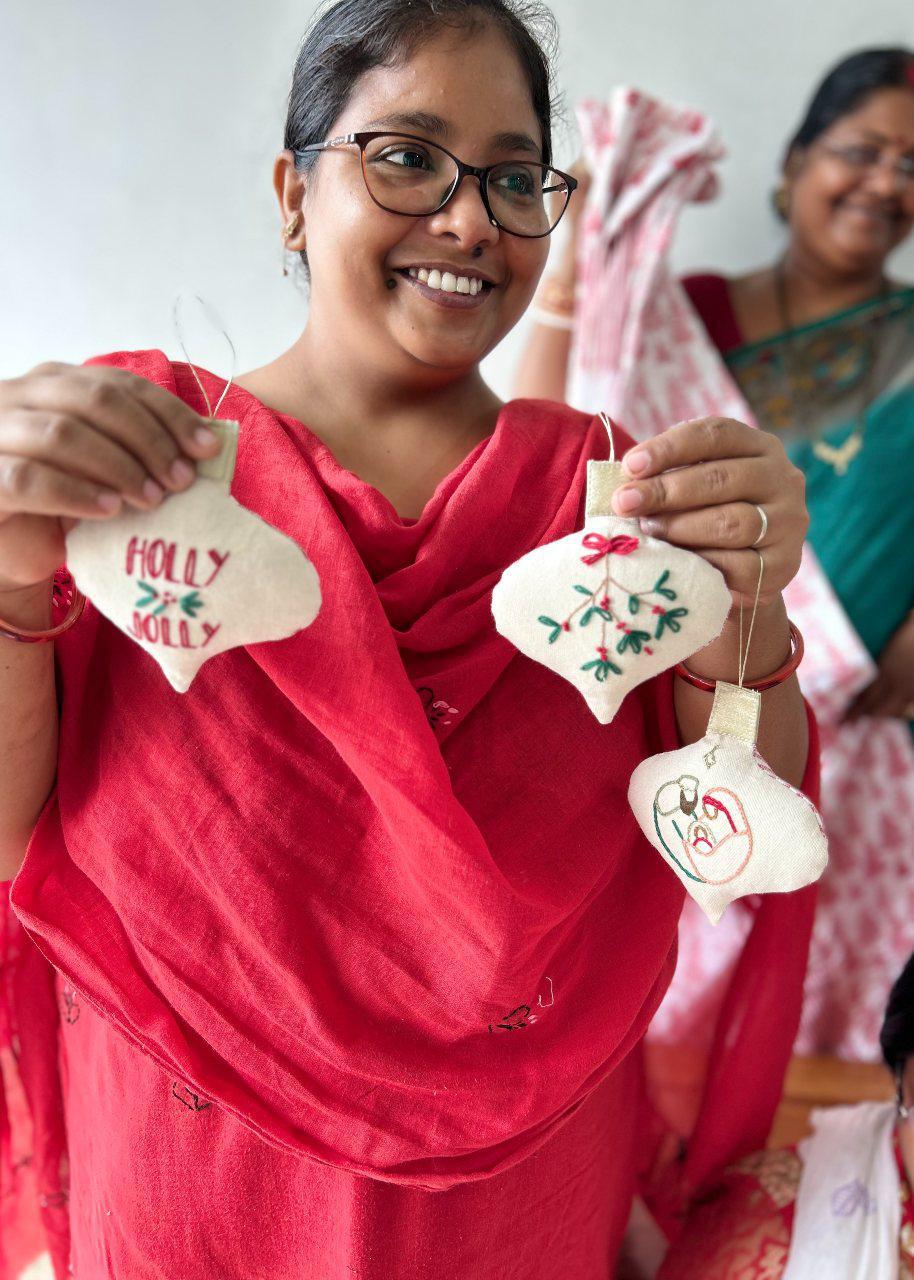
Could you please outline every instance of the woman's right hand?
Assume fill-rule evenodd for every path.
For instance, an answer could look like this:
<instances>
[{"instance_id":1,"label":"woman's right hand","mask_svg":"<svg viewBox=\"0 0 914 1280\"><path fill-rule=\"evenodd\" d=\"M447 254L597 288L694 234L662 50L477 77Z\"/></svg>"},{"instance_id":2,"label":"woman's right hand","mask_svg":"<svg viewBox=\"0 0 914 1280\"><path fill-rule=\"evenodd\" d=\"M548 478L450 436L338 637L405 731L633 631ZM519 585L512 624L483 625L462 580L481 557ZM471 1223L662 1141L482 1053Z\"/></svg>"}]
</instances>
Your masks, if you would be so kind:
<instances>
[{"instance_id":1,"label":"woman's right hand","mask_svg":"<svg viewBox=\"0 0 914 1280\"><path fill-rule=\"evenodd\" d=\"M47 363L21 377L0 381L0 595L47 581L65 560L65 531L80 519L107 520L121 512L125 504L140 510L154 509L168 493L186 489L196 477L196 462L216 454L220 446L207 421L166 390L122 369Z\"/></svg>"}]
</instances>

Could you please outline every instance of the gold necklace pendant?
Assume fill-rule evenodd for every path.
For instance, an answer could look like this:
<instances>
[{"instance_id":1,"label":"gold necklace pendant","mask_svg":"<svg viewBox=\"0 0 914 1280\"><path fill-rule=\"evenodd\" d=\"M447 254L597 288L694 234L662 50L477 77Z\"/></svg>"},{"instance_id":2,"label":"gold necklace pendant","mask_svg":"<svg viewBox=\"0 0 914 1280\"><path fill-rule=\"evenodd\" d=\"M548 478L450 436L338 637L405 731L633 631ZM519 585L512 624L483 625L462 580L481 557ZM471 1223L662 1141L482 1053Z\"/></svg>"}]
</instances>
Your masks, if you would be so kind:
<instances>
[{"instance_id":1,"label":"gold necklace pendant","mask_svg":"<svg viewBox=\"0 0 914 1280\"><path fill-rule=\"evenodd\" d=\"M860 452L863 446L862 435L857 427L841 445L835 448L823 440L816 441L813 445L813 452L816 457L833 468L837 476L842 477L846 474L851 464Z\"/></svg>"}]
</instances>

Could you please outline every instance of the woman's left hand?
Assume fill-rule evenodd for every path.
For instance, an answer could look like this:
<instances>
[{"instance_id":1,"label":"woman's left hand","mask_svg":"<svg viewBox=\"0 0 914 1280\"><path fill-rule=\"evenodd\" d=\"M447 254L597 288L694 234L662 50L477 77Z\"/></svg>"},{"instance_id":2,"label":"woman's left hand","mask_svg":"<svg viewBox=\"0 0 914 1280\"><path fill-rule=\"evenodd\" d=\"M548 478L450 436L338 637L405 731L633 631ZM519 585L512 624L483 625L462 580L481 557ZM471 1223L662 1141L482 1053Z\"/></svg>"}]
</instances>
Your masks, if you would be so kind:
<instances>
[{"instance_id":1,"label":"woman's left hand","mask_svg":"<svg viewBox=\"0 0 914 1280\"><path fill-rule=\"evenodd\" d=\"M905 719L914 719L914 620L914 616L909 616L890 638L878 658L878 672L872 683L859 693L845 715L845 720L852 721L865 716Z\"/></svg>"},{"instance_id":2,"label":"woman's left hand","mask_svg":"<svg viewBox=\"0 0 914 1280\"><path fill-rule=\"evenodd\" d=\"M809 520L805 502L805 476L790 462L780 441L773 435L732 419L713 417L684 422L636 446L623 458L623 469L633 479L614 494L613 505L616 514L640 518L644 532L697 552L723 573L737 603L754 601L759 578L759 551L764 561L761 601L774 599L797 573ZM766 535L758 541L763 522L758 508L762 508L768 521Z\"/></svg>"}]
</instances>

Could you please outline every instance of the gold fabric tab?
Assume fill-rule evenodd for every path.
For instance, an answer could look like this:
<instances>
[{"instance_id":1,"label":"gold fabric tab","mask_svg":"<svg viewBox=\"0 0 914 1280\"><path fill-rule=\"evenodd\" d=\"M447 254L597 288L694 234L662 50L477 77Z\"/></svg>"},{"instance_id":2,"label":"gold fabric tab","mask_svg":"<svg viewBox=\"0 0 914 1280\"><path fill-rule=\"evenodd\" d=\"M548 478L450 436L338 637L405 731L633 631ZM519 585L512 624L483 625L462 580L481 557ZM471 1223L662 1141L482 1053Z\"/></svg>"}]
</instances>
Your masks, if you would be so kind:
<instances>
[{"instance_id":1,"label":"gold fabric tab","mask_svg":"<svg viewBox=\"0 0 914 1280\"><path fill-rule=\"evenodd\" d=\"M708 733L727 733L753 745L757 740L761 702L761 693L756 690L745 689L729 683L718 681L708 727Z\"/></svg>"},{"instance_id":2,"label":"gold fabric tab","mask_svg":"<svg viewBox=\"0 0 914 1280\"><path fill-rule=\"evenodd\" d=\"M623 474L621 463L595 460L589 460L587 466L586 518L613 515L611 504L612 494L628 480Z\"/></svg>"},{"instance_id":3,"label":"gold fabric tab","mask_svg":"<svg viewBox=\"0 0 914 1280\"><path fill-rule=\"evenodd\" d=\"M205 477L219 484L229 490L234 473L237 456L239 428L239 422L212 419L209 423L210 427L222 441L222 448L220 453L209 459L199 462L197 467L198 475Z\"/></svg>"}]
</instances>

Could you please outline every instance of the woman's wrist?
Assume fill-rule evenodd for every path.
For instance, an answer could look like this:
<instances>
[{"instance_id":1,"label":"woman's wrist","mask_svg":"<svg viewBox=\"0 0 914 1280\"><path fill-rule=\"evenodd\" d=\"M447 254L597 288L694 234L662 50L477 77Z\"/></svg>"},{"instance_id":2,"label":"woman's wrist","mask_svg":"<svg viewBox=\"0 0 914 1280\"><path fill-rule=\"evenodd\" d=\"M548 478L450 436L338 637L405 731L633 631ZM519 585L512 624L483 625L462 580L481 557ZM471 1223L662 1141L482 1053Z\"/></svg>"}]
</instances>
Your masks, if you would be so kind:
<instances>
[{"instance_id":1,"label":"woman's wrist","mask_svg":"<svg viewBox=\"0 0 914 1280\"><path fill-rule=\"evenodd\" d=\"M779 668L791 654L790 625L783 597L779 596L758 605L753 624L753 607L751 603L743 605L742 634L742 648L746 650L751 623L752 628L747 660L743 677L745 681L760 680ZM740 609L737 605L731 610L720 636L688 660L689 671L705 679L736 683L738 679L740 660Z\"/></svg>"},{"instance_id":2,"label":"woman's wrist","mask_svg":"<svg viewBox=\"0 0 914 1280\"><path fill-rule=\"evenodd\" d=\"M52 613L53 576L41 582L24 586L18 586L0 579L0 618L14 627L32 630L39 630L50 626Z\"/></svg>"}]
</instances>

